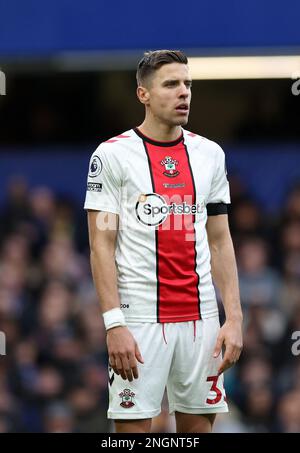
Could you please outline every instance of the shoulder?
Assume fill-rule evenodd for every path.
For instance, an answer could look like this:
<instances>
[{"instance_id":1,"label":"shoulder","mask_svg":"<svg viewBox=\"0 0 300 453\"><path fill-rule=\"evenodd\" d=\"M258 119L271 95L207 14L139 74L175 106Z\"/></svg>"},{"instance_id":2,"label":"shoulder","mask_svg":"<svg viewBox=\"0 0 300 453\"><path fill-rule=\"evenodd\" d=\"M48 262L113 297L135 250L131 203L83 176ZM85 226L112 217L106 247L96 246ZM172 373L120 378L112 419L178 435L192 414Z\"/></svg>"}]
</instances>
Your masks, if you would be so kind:
<instances>
[{"instance_id":1,"label":"shoulder","mask_svg":"<svg viewBox=\"0 0 300 453\"><path fill-rule=\"evenodd\" d=\"M134 146L137 137L133 130L128 130L103 142L101 142L92 154L90 164L99 162L103 164L106 163L110 167L116 167L114 166L122 167L123 163L126 158L127 151Z\"/></svg>"},{"instance_id":2,"label":"shoulder","mask_svg":"<svg viewBox=\"0 0 300 453\"><path fill-rule=\"evenodd\" d=\"M214 141L193 132L188 131L184 129L184 136L186 144L194 148L198 148L200 150L208 153L216 158L221 155L225 153L224 152L220 145Z\"/></svg>"},{"instance_id":3,"label":"shoulder","mask_svg":"<svg viewBox=\"0 0 300 453\"><path fill-rule=\"evenodd\" d=\"M106 156L118 154L118 152L134 142L136 139L136 135L132 129L131 129L109 139L103 142L101 142L94 152L94 154L97 154L108 155Z\"/></svg>"},{"instance_id":4,"label":"shoulder","mask_svg":"<svg viewBox=\"0 0 300 453\"><path fill-rule=\"evenodd\" d=\"M128 149L128 144L130 148L130 142L135 139L134 135L134 131L130 130L109 139L99 144L98 146L92 154L90 158L89 169L89 177L95 177L99 175L104 172L108 173L112 175L122 175L123 171L124 161L126 157L126 149Z\"/></svg>"}]
</instances>

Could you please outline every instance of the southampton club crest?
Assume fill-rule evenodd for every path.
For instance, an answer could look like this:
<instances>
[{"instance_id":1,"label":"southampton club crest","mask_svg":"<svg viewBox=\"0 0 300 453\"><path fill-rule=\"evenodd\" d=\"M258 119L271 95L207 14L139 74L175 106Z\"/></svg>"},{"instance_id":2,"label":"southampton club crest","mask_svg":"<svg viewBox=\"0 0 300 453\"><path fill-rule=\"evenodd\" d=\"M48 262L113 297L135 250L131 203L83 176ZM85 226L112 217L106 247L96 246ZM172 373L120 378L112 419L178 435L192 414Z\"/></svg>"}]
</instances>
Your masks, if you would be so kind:
<instances>
[{"instance_id":1,"label":"southampton club crest","mask_svg":"<svg viewBox=\"0 0 300 453\"><path fill-rule=\"evenodd\" d=\"M119 397L123 399L122 400L120 404L121 407L128 409L134 406L135 404L132 400L135 395L136 394L130 391L132 390L128 389L124 389L120 394L119 392Z\"/></svg>"},{"instance_id":2,"label":"southampton club crest","mask_svg":"<svg viewBox=\"0 0 300 453\"><path fill-rule=\"evenodd\" d=\"M163 173L165 176L170 177L174 177L178 176L180 172L177 170L176 169L176 165L178 165L178 161L174 159L170 156L166 156L161 162L161 166L162 164L165 168L165 170Z\"/></svg>"}]
</instances>

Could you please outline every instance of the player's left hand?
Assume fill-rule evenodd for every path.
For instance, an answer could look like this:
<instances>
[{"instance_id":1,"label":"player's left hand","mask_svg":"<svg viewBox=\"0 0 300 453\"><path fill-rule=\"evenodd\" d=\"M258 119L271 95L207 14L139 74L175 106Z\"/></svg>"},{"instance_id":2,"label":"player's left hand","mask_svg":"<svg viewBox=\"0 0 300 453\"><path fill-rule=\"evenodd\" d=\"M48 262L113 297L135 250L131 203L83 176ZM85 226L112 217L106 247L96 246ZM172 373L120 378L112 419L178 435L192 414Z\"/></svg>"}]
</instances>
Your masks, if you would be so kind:
<instances>
[{"instance_id":1,"label":"player's left hand","mask_svg":"<svg viewBox=\"0 0 300 453\"><path fill-rule=\"evenodd\" d=\"M218 370L219 375L232 366L237 362L240 356L242 349L243 345L242 336L242 322L239 320L229 320L231 319L225 321L219 332L213 356L218 357L221 352L223 344L225 345L225 351L224 355L223 360Z\"/></svg>"}]
</instances>

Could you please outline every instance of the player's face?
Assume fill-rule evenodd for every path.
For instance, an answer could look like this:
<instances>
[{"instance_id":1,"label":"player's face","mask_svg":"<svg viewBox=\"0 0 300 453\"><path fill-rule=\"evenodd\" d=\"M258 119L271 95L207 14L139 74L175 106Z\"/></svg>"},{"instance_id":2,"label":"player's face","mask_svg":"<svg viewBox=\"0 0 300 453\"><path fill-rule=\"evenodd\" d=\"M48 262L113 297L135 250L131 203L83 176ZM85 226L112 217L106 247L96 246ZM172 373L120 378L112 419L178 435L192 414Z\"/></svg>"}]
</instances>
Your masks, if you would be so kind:
<instances>
[{"instance_id":1,"label":"player's face","mask_svg":"<svg viewBox=\"0 0 300 453\"><path fill-rule=\"evenodd\" d=\"M151 80L150 85L148 90L149 94L149 100L148 105L155 118L164 123L172 126L183 125L187 124L189 114L191 98L191 88L192 82L188 67L187 65L179 63L164 64L159 70L156 71Z\"/></svg>"}]
</instances>

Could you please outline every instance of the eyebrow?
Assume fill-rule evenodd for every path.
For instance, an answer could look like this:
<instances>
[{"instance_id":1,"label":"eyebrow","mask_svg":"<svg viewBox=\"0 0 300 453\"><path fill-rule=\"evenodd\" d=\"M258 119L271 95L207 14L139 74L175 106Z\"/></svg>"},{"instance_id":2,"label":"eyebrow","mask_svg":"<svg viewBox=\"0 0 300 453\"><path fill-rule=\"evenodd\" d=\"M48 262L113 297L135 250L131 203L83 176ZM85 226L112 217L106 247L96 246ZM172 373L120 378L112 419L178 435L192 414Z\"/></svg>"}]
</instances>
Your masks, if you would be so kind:
<instances>
[{"instance_id":1,"label":"eyebrow","mask_svg":"<svg viewBox=\"0 0 300 453\"><path fill-rule=\"evenodd\" d=\"M164 81L163 80L163 84L174 83L180 82L180 80L178 79L169 79ZM184 80L185 84L187 82L192 83L192 79L186 79Z\"/></svg>"}]
</instances>

